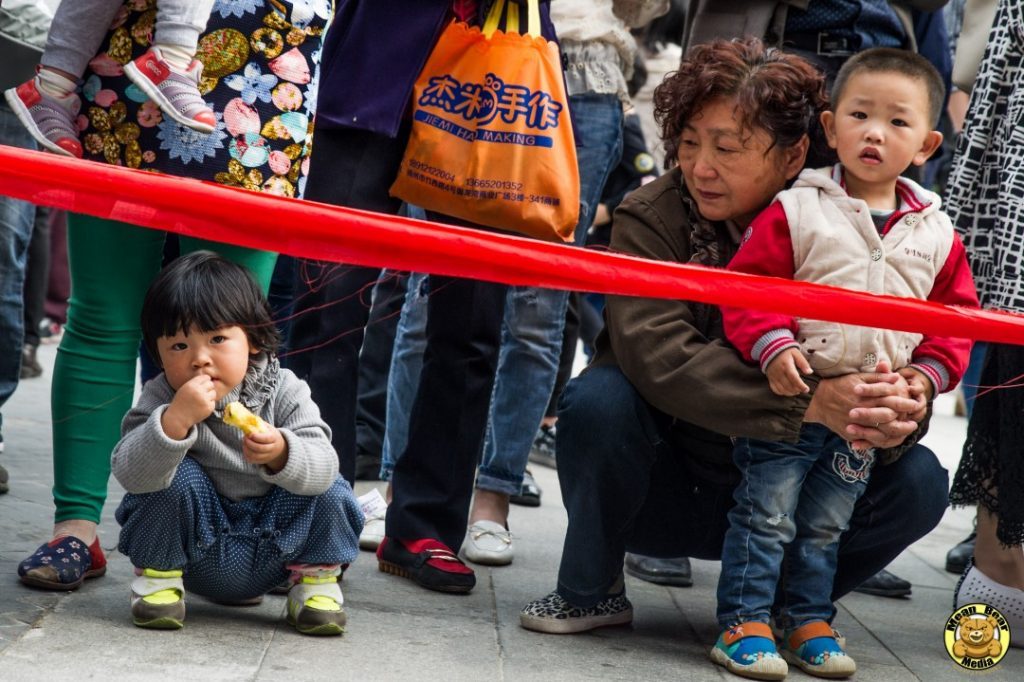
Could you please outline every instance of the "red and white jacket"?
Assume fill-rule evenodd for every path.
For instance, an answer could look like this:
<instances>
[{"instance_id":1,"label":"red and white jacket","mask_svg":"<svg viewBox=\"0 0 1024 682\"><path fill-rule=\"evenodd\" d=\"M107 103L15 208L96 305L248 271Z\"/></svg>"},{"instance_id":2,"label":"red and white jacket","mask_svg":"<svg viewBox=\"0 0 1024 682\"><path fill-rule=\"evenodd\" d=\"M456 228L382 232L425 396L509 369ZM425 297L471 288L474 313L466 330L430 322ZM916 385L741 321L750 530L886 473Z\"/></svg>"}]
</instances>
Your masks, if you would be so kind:
<instances>
[{"instance_id":1,"label":"red and white jacket","mask_svg":"<svg viewBox=\"0 0 1024 682\"><path fill-rule=\"evenodd\" d=\"M730 270L970 307L978 307L977 295L963 245L940 207L940 197L905 178L898 179L896 190L900 205L879 233L866 202L848 196L842 182L842 167L838 164L832 169L804 170L791 188L777 195L775 201L756 218L746 232L740 250L727 266ZM873 371L879 361L887 361L895 370L910 365L928 375L938 393L955 387L965 370L971 346L970 340L847 325L730 307L722 307L725 334L747 360L759 362L763 371L780 352L791 347L799 347L816 373L825 377Z\"/></svg>"}]
</instances>

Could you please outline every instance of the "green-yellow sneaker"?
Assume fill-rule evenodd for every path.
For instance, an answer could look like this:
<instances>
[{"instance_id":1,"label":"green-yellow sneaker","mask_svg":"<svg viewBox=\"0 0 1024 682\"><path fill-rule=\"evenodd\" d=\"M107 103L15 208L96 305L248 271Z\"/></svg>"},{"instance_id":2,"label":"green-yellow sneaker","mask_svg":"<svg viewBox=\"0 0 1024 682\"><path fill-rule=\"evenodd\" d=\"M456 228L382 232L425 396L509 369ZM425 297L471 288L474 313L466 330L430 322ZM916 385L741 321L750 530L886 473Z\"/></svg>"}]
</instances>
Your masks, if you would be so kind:
<instances>
[{"instance_id":1,"label":"green-yellow sneaker","mask_svg":"<svg viewBox=\"0 0 1024 682\"><path fill-rule=\"evenodd\" d=\"M335 636L343 634L346 621L346 616L343 606L343 597L336 575L303 575L300 580L291 586L288 593L288 621L300 634L319 636Z\"/></svg>"},{"instance_id":2,"label":"green-yellow sneaker","mask_svg":"<svg viewBox=\"0 0 1024 682\"><path fill-rule=\"evenodd\" d=\"M133 622L136 626L151 629L181 629L184 623L185 615L184 589L181 570L162 571L146 568L132 582L131 610Z\"/></svg>"}]
</instances>

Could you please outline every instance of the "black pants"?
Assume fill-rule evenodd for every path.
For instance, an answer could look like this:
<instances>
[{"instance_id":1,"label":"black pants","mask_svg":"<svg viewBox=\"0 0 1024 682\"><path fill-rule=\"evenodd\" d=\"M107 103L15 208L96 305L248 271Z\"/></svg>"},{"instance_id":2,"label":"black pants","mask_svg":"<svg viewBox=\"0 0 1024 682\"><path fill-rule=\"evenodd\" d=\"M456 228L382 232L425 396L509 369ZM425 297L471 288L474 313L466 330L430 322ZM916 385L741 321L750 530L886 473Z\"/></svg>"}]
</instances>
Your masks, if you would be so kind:
<instances>
[{"instance_id":1,"label":"black pants","mask_svg":"<svg viewBox=\"0 0 1024 682\"><path fill-rule=\"evenodd\" d=\"M296 258L294 265L294 308L289 343L288 367L309 383L314 401L319 405L323 417L332 430L332 443L338 455L340 473L350 482L354 481L356 441L355 421L357 398L359 356L370 308L371 292L381 269ZM394 138L359 130L315 128L313 143L317 152L312 155L305 196L308 200L396 215L402 202L388 195L388 189L396 176L409 130Z\"/></svg>"},{"instance_id":2,"label":"black pants","mask_svg":"<svg viewBox=\"0 0 1024 682\"><path fill-rule=\"evenodd\" d=\"M50 271L50 245L49 208L39 206L35 207L35 216L28 254L24 288L24 344L36 346L40 344L40 326L43 318Z\"/></svg>"},{"instance_id":3,"label":"black pants","mask_svg":"<svg viewBox=\"0 0 1024 682\"><path fill-rule=\"evenodd\" d=\"M419 385L409 419L408 444L393 470L392 481L394 497L386 518L387 536L400 539L437 538L457 552L465 534L475 472L482 448L500 345L501 330L507 286L499 284L431 275L427 317L426 344Z\"/></svg>"},{"instance_id":4,"label":"black pants","mask_svg":"<svg viewBox=\"0 0 1024 682\"><path fill-rule=\"evenodd\" d=\"M475 467L481 451L499 349L506 285L432 275L424 358L418 390L409 417L409 442L392 475L393 496L386 522L389 536L400 539L436 538L457 551L465 532ZM354 473L356 404L359 353L369 312L370 292L380 270L306 261L297 264L296 313L292 329L291 368L309 382L328 424L332 426L342 474L350 480ZM397 174L408 133L406 128L394 139L362 131L323 128L316 130L306 199L395 214L400 203L386 193ZM445 216L428 214L429 220L459 223Z\"/></svg>"},{"instance_id":5,"label":"black pants","mask_svg":"<svg viewBox=\"0 0 1024 682\"><path fill-rule=\"evenodd\" d=\"M660 557L688 556L703 559L719 559L733 501L733 485L724 480L711 481L691 465L693 454L674 444L671 418L647 404L617 366L593 367L567 385L560 405L557 438L558 474L569 522L558 577L558 592L568 601L582 607L592 607L607 595L621 574L625 551ZM937 526L947 505L948 475L931 451L918 444L894 463L875 468L865 493L857 502L847 531L841 535L832 598L837 599L889 564L901 551ZM728 459L729 444L707 442L707 447L725 451Z\"/></svg>"},{"instance_id":6,"label":"black pants","mask_svg":"<svg viewBox=\"0 0 1024 682\"><path fill-rule=\"evenodd\" d=\"M372 302L359 360L357 403L355 423L356 435L356 455L375 458L378 464L381 456L386 425L387 387L394 341L407 288L408 273L385 270L373 289Z\"/></svg>"}]
</instances>

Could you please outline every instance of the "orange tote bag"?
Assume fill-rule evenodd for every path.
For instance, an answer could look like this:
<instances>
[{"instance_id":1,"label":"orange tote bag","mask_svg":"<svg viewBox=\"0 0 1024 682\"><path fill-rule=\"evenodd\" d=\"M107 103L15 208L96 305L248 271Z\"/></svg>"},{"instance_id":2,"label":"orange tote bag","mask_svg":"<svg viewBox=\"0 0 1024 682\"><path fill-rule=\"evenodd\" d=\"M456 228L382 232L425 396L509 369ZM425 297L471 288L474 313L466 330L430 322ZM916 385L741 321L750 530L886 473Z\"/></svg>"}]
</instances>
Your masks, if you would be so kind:
<instances>
[{"instance_id":1,"label":"orange tote bag","mask_svg":"<svg viewBox=\"0 0 1024 682\"><path fill-rule=\"evenodd\" d=\"M579 215L579 182L576 155L558 47L541 36L538 0L528 1L527 34L519 34L519 5L496 0L482 29L456 21L447 26L415 85L412 130L398 176L390 191L393 196L424 208L484 225L552 241L571 241ZM507 31L497 30L504 15Z\"/></svg>"}]
</instances>

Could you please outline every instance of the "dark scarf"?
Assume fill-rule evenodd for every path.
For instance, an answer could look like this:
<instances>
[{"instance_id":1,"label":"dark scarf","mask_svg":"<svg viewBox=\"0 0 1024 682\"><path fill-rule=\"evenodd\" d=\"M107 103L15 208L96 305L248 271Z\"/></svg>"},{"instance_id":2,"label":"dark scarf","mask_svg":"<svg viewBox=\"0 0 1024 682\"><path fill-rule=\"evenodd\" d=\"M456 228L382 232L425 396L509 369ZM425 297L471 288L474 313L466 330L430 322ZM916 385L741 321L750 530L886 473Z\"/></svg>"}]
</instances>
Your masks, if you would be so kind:
<instances>
[{"instance_id":1,"label":"dark scarf","mask_svg":"<svg viewBox=\"0 0 1024 682\"><path fill-rule=\"evenodd\" d=\"M695 201L689 193L680 173L680 196L686 224L691 229L689 242L691 253L689 264L711 267L724 267L735 253L736 249L730 238L729 229L725 223L709 221L701 215ZM716 330L711 329L712 324L721 327L721 316L716 306L691 301L690 306L694 316L697 329L709 337L716 335Z\"/></svg>"},{"instance_id":2,"label":"dark scarf","mask_svg":"<svg viewBox=\"0 0 1024 682\"><path fill-rule=\"evenodd\" d=\"M250 360L246 374L241 384L235 388L217 403L215 414L218 418L222 417L224 406L229 402L238 401L251 411L259 413L264 405L271 400L278 387L280 376L280 363L276 356L261 353Z\"/></svg>"}]
</instances>

